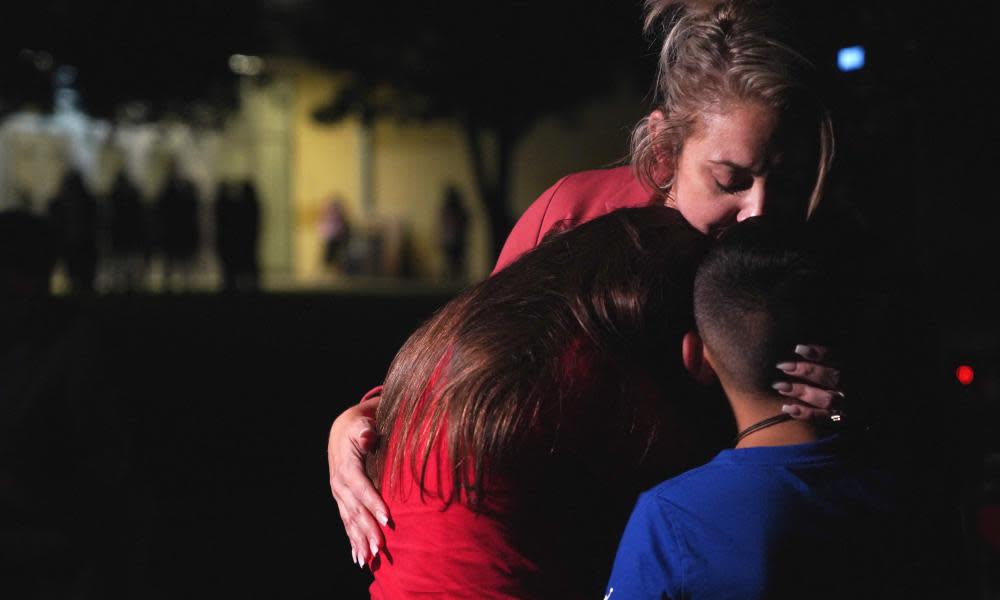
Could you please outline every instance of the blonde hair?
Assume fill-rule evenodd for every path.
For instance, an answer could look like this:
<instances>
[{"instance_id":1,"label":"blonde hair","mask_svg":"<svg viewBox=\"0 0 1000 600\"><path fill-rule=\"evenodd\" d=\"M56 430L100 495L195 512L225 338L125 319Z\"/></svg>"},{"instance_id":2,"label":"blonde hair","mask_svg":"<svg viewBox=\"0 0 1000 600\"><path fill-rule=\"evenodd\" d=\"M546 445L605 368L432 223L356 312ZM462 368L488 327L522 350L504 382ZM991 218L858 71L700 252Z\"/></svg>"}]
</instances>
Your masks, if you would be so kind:
<instances>
[{"instance_id":1,"label":"blonde hair","mask_svg":"<svg viewBox=\"0 0 1000 600\"><path fill-rule=\"evenodd\" d=\"M815 122L820 146L816 177L807 208L807 215L811 215L819 203L832 160L834 148L832 123L829 112L815 93L810 81L812 66L808 60L786 43L786 34L768 3L756 0L646 0L645 32L663 40L655 85L656 105L665 118L653 128L647 116L634 127L630 142L630 161L638 179L649 187L668 195L673 178L664 176L665 167L672 169L685 141L697 124L697 114L710 109L720 109L735 102L761 102L784 115L792 111Z\"/></svg>"}]
</instances>

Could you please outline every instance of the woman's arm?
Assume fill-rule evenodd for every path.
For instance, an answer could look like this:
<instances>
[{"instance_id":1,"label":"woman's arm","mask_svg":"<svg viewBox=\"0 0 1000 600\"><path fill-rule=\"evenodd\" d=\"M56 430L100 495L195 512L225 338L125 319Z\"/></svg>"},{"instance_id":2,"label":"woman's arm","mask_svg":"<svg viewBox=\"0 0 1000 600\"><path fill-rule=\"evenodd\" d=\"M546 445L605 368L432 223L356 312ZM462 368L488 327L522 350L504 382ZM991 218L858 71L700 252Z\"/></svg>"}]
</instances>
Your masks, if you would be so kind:
<instances>
[{"instance_id":1,"label":"woman's arm","mask_svg":"<svg viewBox=\"0 0 1000 600\"><path fill-rule=\"evenodd\" d=\"M355 562L362 566L374 557L385 539L378 524L387 525L390 516L387 508L363 468L364 456L373 450L377 441L374 417L377 409L381 387L369 391L359 404L344 411L333 423L328 439L328 461L330 486L352 547L352 555ZM506 242L493 272L501 270L537 244L543 233L543 223L555 192L566 178L563 178L540 196L518 221Z\"/></svg>"},{"instance_id":2,"label":"woman's arm","mask_svg":"<svg viewBox=\"0 0 1000 600\"><path fill-rule=\"evenodd\" d=\"M375 557L384 540L379 524L388 525L389 521L388 509L364 470L364 456L373 450L377 442L374 417L378 406L380 388L376 388L367 394L360 403L347 409L333 422L328 439L328 449L329 483L352 547L352 559L362 567Z\"/></svg>"}]
</instances>

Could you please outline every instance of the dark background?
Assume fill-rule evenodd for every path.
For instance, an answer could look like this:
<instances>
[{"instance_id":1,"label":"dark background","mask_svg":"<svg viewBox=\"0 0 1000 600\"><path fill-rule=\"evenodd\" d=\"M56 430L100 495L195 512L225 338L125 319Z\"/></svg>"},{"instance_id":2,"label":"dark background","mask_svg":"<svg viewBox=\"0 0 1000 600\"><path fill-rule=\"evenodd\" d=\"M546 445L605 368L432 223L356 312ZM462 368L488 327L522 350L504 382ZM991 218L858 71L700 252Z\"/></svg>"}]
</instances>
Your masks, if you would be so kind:
<instances>
[{"instance_id":1,"label":"dark background","mask_svg":"<svg viewBox=\"0 0 1000 600\"><path fill-rule=\"evenodd\" d=\"M45 581L48 597L149 597L362 597L369 578L349 562L349 548L325 480L325 434L333 417L378 381L408 333L451 294L401 293L126 296L71 298L5 309L1 390L12 407L1 433L22 453L6 456L36 484L25 499L17 488L0 488L13 499L5 538L16 552L0 555L11 581ZM928 486L954 502L966 525L956 552L967 570L970 597L998 597L997 558L981 532L983 508L997 505L998 467L982 470L998 449L997 228L994 152L994 6L987 2L958 2L926 9L902 2L789 2L807 52L820 70L837 126L838 144L832 196L856 241L844 258L879 289L888 324L871 335L877 349L866 371L906 424L920 418L913 437L934 447L941 464L928 464ZM51 82L23 61L23 48L42 48L76 68L88 112L111 116L123 100L143 99L157 111L183 113L195 102L225 108L235 101L225 59L234 52L301 54L324 64L396 82L437 100L408 118L471 114L495 127L498 114L536 115L555 112L605 88L612 70L648 87L653 61L640 33L641 12L635 2L534 2L359 5L301 0L246 2L78 2L49 0L5 7L0 44L0 111L51 99ZM861 72L839 73L833 66L837 47L865 44L869 63ZM975 366L977 379L969 386L958 385L953 372L960 363ZM476 73L458 93L447 73Z\"/></svg>"}]
</instances>

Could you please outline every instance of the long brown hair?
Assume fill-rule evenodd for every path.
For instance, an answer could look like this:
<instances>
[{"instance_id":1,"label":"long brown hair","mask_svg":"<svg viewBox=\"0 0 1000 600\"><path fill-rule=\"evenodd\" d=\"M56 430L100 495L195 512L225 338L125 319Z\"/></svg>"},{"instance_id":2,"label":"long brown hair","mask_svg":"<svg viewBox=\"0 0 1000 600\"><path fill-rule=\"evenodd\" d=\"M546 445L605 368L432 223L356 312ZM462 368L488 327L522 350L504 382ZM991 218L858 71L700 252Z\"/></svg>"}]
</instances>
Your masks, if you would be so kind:
<instances>
[{"instance_id":1,"label":"long brown hair","mask_svg":"<svg viewBox=\"0 0 1000 600\"><path fill-rule=\"evenodd\" d=\"M462 500L475 507L481 502L489 474L510 466L527 447L551 454L575 443L594 444L574 432L575 418L612 416L648 444L656 430L641 414L644 403L660 399L664 383L681 375L678 339L692 326L691 289L695 264L708 242L672 209L650 207L620 210L549 238L504 270L464 292L439 311L410 337L394 359L385 382L376 420L383 443L370 462L372 478L389 489L399 481L403 468L410 468L422 492L436 493L447 502ZM424 486L429 459L439 435L445 435L452 489L427 490ZM394 444L392 464L386 464L387 447Z\"/></svg>"}]
</instances>

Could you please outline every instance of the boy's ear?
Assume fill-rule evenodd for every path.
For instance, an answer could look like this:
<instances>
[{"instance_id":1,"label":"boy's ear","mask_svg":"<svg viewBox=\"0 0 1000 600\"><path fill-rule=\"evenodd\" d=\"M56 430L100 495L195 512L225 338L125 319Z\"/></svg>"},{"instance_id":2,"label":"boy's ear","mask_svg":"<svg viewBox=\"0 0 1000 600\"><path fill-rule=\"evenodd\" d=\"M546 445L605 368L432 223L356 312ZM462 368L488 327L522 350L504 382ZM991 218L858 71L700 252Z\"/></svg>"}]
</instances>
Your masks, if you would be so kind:
<instances>
[{"instance_id":1,"label":"boy's ear","mask_svg":"<svg viewBox=\"0 0 1000 600\"><path fill-rule=\"evenodd\" d=\"M707 385L713 383L716 379L716 374L707 357L704 345L698 333L694 331L690 331L684 335L682 342L682 359L685 367L695 380L702 384Z\"/></svg>"}]
</instances>

